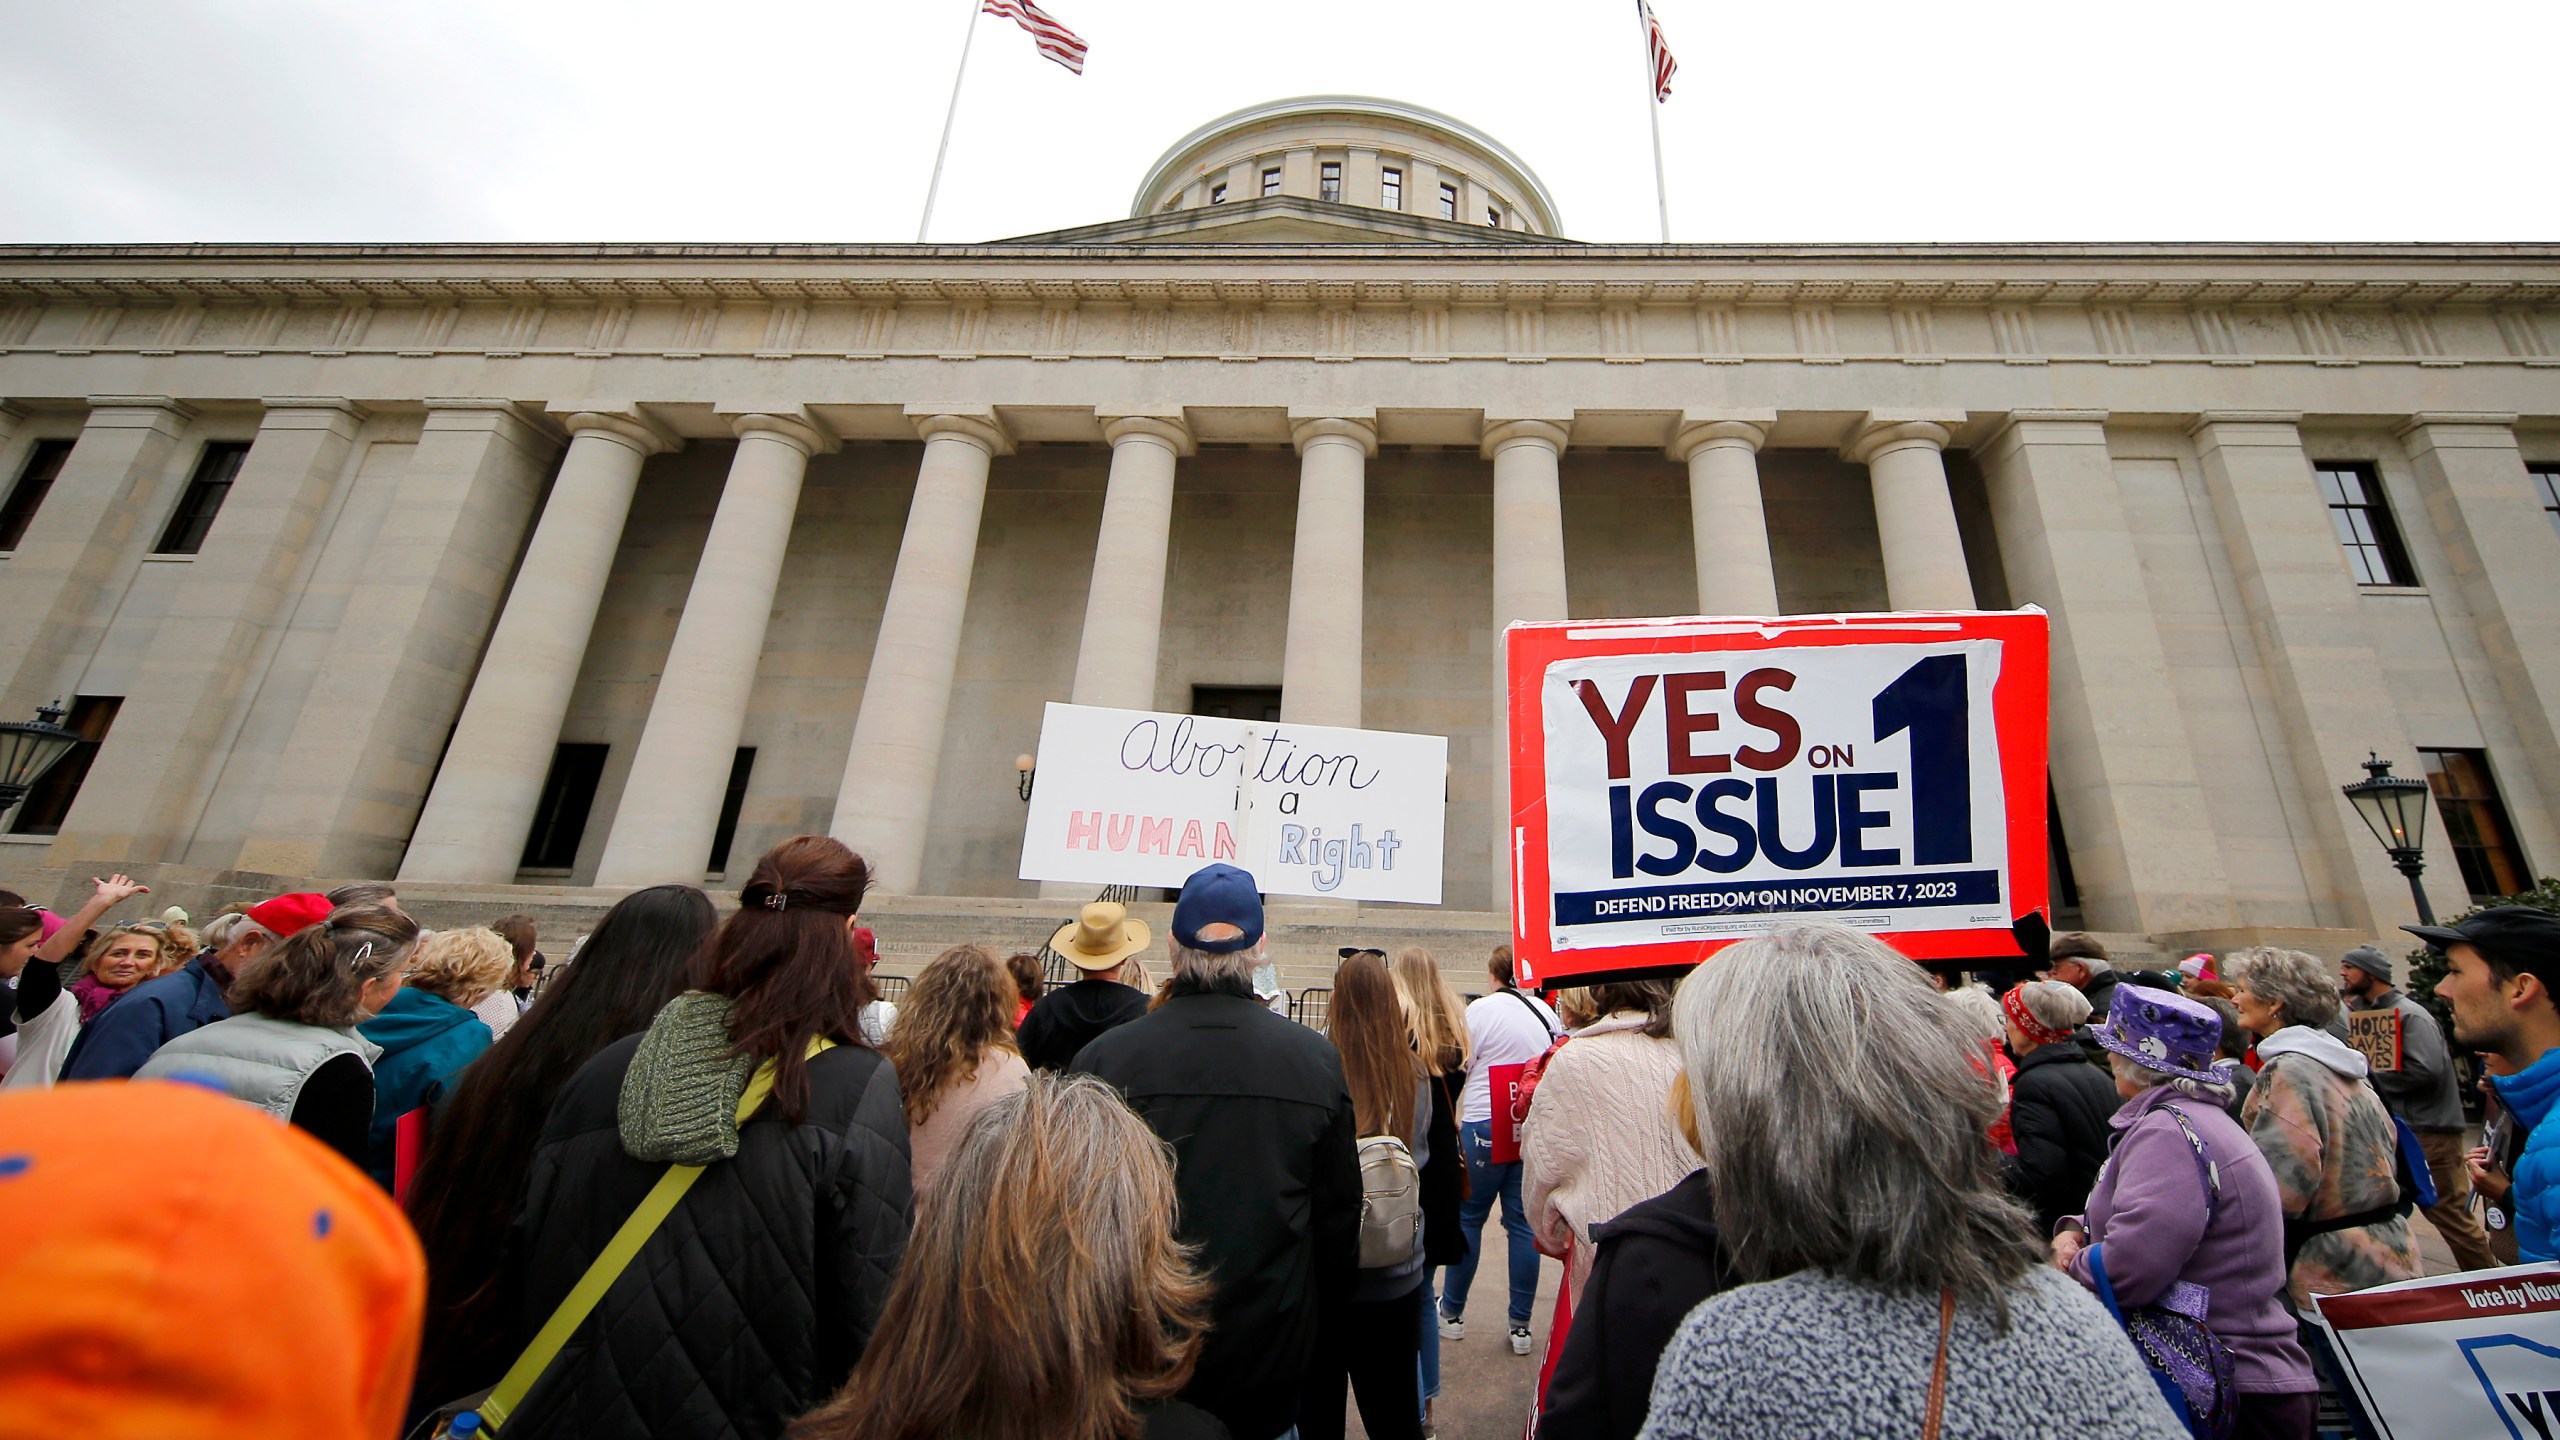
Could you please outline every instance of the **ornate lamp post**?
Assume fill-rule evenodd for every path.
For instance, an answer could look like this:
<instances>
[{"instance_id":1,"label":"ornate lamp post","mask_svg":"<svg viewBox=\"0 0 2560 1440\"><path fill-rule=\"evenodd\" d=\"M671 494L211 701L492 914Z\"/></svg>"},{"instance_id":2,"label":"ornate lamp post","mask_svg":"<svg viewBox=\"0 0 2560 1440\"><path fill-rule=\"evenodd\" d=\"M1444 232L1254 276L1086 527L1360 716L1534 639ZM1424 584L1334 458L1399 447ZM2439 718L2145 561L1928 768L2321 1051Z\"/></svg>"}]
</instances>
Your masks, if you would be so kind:
<instances>
[{"instance_id":1,"label":"ornate lamp post","mask_svg":"<svg viewBox=\"0 0 2560 1440\"><path fill-rule=\"evenodd\" d=\"M1032 795L1035 781L1036 763L1034 756L1026 753L1017 756L1014 766L1017 772L1017 791L1020 799L1027 804Z\"/></svg>"},{"instance_id":2,"label":"ornate lamp post","mask_svg":"<svg viewBox=\"0 0 2560 1440\"><path fill-rule=\"evenodd\" d=\"M2380 760L2375 752L2369 752L2370 759L2362 764L2369 778L2342 787L2342 791L2386 850L2396 868L2408 878L2421 923L2431 925L2436 921L2420 880L2423 867L2423 841L2428 811L2432 802L2430 786L2422 780L2393 776L2391 762Z\"/></svg>"},{"instance_id":3,"label":"ornate lamp post","mask_svg":"<svg viewBox=\"0 0 2560 1440\"><path fill-rule=\"evenodd\" d=\"M0 816L15 808L37 781L83 737L59 725L66 712L57 702L39 707L37 721L0 723Z\"/></svg>"}]
</instances>

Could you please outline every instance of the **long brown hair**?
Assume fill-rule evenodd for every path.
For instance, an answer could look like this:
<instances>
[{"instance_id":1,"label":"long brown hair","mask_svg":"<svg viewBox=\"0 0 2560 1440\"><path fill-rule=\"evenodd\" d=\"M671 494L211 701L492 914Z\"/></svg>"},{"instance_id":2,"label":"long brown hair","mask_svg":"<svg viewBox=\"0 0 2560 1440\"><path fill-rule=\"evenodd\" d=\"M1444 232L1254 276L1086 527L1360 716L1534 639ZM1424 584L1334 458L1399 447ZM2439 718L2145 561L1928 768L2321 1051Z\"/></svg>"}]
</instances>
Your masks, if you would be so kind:
<instances>
[{"instance_id":1,"label":"long brown hair","mask_svg":"<svg viewBox=\"0 0 2560 1440\"><path fill-rule=\"evenodd\" d=\"M1416 1082L1421 1076L1420 1061L1413 1052L1397 1002L1395 988L1384 965L1375 956L1361 952L1343 960L1335 975L1327 1032L1340 1053L1361 1137L1392 1133L1411 1146L1416 1140Z\"/></svg>"},{"instance_id":2,"label":"long brown hair","mask_svg":"<svg viewBox=\"0 0 2560 1440\"><path fill-rule=\"evenodd\" d=\"M895 1072L909 1126L923 1126L951 1088L973 1079L986 1049L1014 1050L1012 1016L1017 1002L1013 980L989 947L967 943L942 952L914 979L884 1050Z\"/></svg>"},{"instance_id":3,"label":"long brown hair","mask_svg":"<svg viewBox=\"0 0 2560 1440\"><path fill-rule=\"evenodd\" d=\"M803 835L779 843L760 858L740 896L741 908L722 923L690 962L690 987L731 998L730 1032L735 1054L775 1062L774 1098L783 1116L795 1124L804 1116L807 1096L806 1049L812 1039L823 1036L841 1045L863 1045L859 1014L876 992L854 951L846 920L857 913L871 875L865 860L831 836Z\"/></svg>"},{"instance_id":4,"label":"long brown hair","mask_svg":"<svg viewBox=\"0 0 2560 1440\"><path fill-rule=\"evenodd\" d=\"M1210 1285L1173 1233L1176 1199L1170 1151L1109 1087L1092 1077L1033 1073L1023 1091L1001 1098L976 1117L918 1205L914 1228L873 1336L842 1392L789 1430L794 1440L1129 1440L1142 1428L1134 1405L1174 1394L1189 1380L1206 1323Z\"/></svg>"},{"instance_id":5,"label":"long brown hair","mask_svg":"<svg viewBox=\"0 0 2560 1440\"><path fill-rule=\"evenodd\" d=\"M256 1012L273 1018L324 1027L348 1027L363 1019L361 996L366 986L401 967L408 960L421 934L415 920L385 905L337 908L324 920L305 926L250 966L228 986L225 998L235 1013Z\"/></svg>"},{"instance_id":6,"label":"long brown hair","mask_svg":"<svg viewBox=\"0 0 2560 1440\"><path fill-rule=\"evenodd\" d=\"M1462 1003L1429 950L1409 945L1396 951L1390 966L1417 1055L1421 1056L1425 1069L1435 1075L1448 1075L1464 1070L1471 1055L1471 1041L1465 1025Z\"/></svg>"}]
</instances>

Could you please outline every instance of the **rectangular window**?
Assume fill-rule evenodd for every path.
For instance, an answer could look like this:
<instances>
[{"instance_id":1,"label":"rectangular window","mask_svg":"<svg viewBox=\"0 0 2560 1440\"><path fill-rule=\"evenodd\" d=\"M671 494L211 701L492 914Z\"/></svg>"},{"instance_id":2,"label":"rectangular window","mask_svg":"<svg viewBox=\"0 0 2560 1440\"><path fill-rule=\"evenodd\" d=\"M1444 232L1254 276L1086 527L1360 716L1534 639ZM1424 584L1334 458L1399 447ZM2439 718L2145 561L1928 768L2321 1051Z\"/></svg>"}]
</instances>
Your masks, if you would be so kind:
<instances>
[{"instance_id":1,"label":"rectangular window","mask_svg":"<svg viewBox=\"0 0 2560 1440\"><path fill-rule=\"evenodd\" d=\"M170 521L153 553L163 555L192 555L198 553L230 490L249 448L247 443L220 442L207 445Z\"/></svg>"},{"instance_id":2,"label":"rectangular window","mask_svg":"<svg viewBox=\"0 0 2560 1440\"><path fill-rule=\"evenodd\" d=\"M714 874L725 874L756 754L756 747L741 747L736 750L705 871Z\"/></svg>"},{"instance_id":3,"label":"rectangular window","mask_svg":"<svg viewBox=\"0 0 2560 1440\"><path fill-rule=\"evenodd\" d=\"M1439 186L1439 206L1441 218L1454 221L1458 218L1458 191L1454 184L1444 183Z\"/></svg>"},{"instance_id":4,"label":"rectangular window","mask_svg":"<svg viewBox=\"0 0 2560 1440\"><path fill-rule=\"evenodd\" d=\"M522 869L566 871L574 867L609 750L606 744L563 742L558 745L537 806L537 811L520 863Z\"/></svg>"},{"instance_id":5,"label":"rectangular window","mask_svg":"<svg viewBox=\"0 0 2560 1440\"><path fill-rule=\"evenodd\" d=\"M2560 464L2537 464L2528 466L2528 472L2536 491L2537 497L2556 530L2560 528Z\"/></svg>"},{"instance_id":6,"label":"rectangular window","mask_svg":"<svg viewBox=\"0 0 2560 1440\"><path fill-rule=\"evenodd\" d=\"M1502 221L1501 211L1496 207L1488 207L1486 214L1486 224L1493 228L1500 228Z\"/></svg>"},{"instance_id":7,"label":"rectangular window","mask_svg":"<svg viewBox=\"0 0 2560 1440\"><path fill-rule=\"evenodd\" d=\"M2315 467L2318 483L2355 582L2367 586L2410 586L2417 582L2374 466L2361 463L2318 462Z\"/></svg>"},{"instance_id":8,"label":"rectangular window","mask_svg":"<svg viewBox=\"0 0 2560 1440\"><path fill-rule=\"evenodd\" d=\"M1266 197L1278 195L1281 191L1281 181L1282 171L1278 168L1269 168L1261 171L1261 182L1260 195Z\"/></svg>"},{"instance_id":9,"label":"rectangular window","mask_svg":"<svg viewBox=\"0 0 2560 1440\"><path fill-rule=\"evenodd\" d=\"M2470 749L2421 749L2440 816L2469 893L2475 901L2518 894L2531 887L2530 874L2488 767L2485 751Z\"/></svg>"},{"instance_id":10,"label":"rectangular window","mask_svg":"<svg viewBox=\"0 0 2560 1440\"><path fill-rule=\"evenodd\" d=\"M1403 178L1401 170L1396 168L1384 168L1382 172L1382 207L1393 210L1402 210L1402 198Z\"/></svg>"},{"instance_id":11,"label":"rectangular window","mask_svg":"<svg viewBox=\"0 0 2560 1440\"><path fill-rule=\"evenodd\" d=\"M1342 198L1342 165L1337 162L1325 162L1320 165L1319 199L1330 202L1339 202Z\"/></svg>"},{"instance_id":12,"label":"rectangular window","mask_svg":"<svg viewBox=\"0 0 2560 1440\"><path fill-rule=\"evenodd\" d=\"M1226 203L1228 186L1224 183L1219 183L1212 186L1209 195L1209 203L1214 205Z\"/></svg>"},{"instance_id":13,"label":"rectangular window","mask_svg":"<svg viewBox=\"0 0 2560 1440\"><path fill-rule=\"evenodd\" d=\"M18 547L35 514L58 475L73 446L70 440L37 441L4 503L0 503L0 551L13 551Z\"/></svg>"},{"instance_id":14,"label":"rectangular window","mask_svg":"<svg viewBox=\"0 0 2560 1440\"><path fill-rule=\"evenodd\" d=\"M1228 718L1257 722L1276 722L1280 719L1281 687L1194 685L1192 713L1205 717Z\"/></svg>"},{"instance_id":15,"label":"rectangular window","mask_svg":"<svg viewBox=\"0 0 2560 1440\"><path fill-rule=\"evenodd\" d=\"M26 835L54 835L58 832L82 785L121 706L121 697L76 697L63 725L83 737L37 781L11 818L8 828L11 833Z\"/></svg>"}]
</instances>

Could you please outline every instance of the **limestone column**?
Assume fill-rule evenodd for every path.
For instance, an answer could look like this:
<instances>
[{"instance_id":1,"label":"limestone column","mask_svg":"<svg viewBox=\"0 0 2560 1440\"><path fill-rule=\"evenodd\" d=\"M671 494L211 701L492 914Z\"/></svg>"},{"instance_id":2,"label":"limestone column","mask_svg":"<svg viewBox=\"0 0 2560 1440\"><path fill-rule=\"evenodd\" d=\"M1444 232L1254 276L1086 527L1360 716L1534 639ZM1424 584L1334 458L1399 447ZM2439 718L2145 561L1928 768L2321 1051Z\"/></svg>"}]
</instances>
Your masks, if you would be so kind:
<instances>
[{"instance_id":1,"label":"limestone column","mask_svg":"<svg viewBox=\"0 0 2560 1440\"><path fill-rule=\"evenodd\" d=\"M1153 709L1177 458L1196 453L1190 431L1179 416L1106 416L1102 433L1112 448L1111 465L1071 695L1072 704Z\"/></svg>"},{"instance_id":2,"label":"limestone column","mask_svg":"<svg viewBox=\"0 0 2560 1440\"><path fill-rule=\"evenodd\" d=\"M564 422L572 437L399 871L401 880L506 883L516 875L645 460L681 443L633 406L571 411Z\"/></svg>"},{"instance_id":3,"label":"limestone column","mask_svg":"<svg viewBox=\"0 0 2560 1440\"><path fill-rule=\"evenodd\" d=\"M180 439L195 411L166 396L92 396L89 416L71 453L6 566L0 566L0 637L0 720L31 720L37 707L75 682L88 652L78 641L83 628L107 618L99 612L121 577L132 574L185 478L176 469Z\"/></svg>"},{"instance_id":4,"label":"limestone column","mask_svg":"<svg viewBox=\"0 0 2560 1440\"><path fill-rule=\"evenodd\" d=\"M1375 419L1343 416L1293 417L1292 438L1302 460L1283 670L1282 715L1283 722L1356 728L1362 724L1363 618L1365 572L1365 462L1377 452Z\"/></svg>"},{"instance_id":5,"label":"limestone column","mask_svg":"<svg viewBox=\"0 0 2560 1440\"><path fill-rule=\"evenodd\" d=\"M181 860L228 748L229 732L256 688L263 658L290 610L366 415L360 407L338 398L269 399L257 434L199 551L180 573L175 601L151 634L140 671L145 679L129 696L49 858L56 865L140 863Z\"/></svg>"},{"instance_id":6,"label":"limestone column","mask_svg":"<svg viewBox=\"0 0 2560 1440\"><path fill-rule=\"evenodd\" d=\"M917 893L992 458L1013 448L992 412L937 412L912 415L925 447L830 829L869 861L875 893Z\"/></svg>"},{"instance_id":7,"label":"limestone column","mask_svg":"<svg viewBox=\"0 0 2560 1440\"><path fill-rule=\"evenodd\" d=\"M1869 467L1891 609L1898 610L1963 610L1976 605L1943 461L1943 452L1951 437L1949 425L1962 418L1878 411L1865 416L1842 451L1844 458Z\"/></svg>"},{"instance_id":8,"label":"limestone column","mask_svg":"<svg viewBox=\"0 0 2560 1440\"><path fill-rule=\"evenodd\" d=\"M1569 437L1569 422L1549 419L1489 420L1480 450L1492 463L1493 532L1492 539L1494 749L1487 767L1494 824L1490 860L1490 904L1496 910L1509 911L1513 905L1511 864L1515 830L1510 801L1510 734L1503 632L1514 621L1550 621L1568 618L1559 469L1561 451Z\"/></svg>"},{"instance_id":9,"label":"limestone column","mask_svg":"<svg viewBox=\"0 0 2560 1440\"><path fill-rule=\"evenodd\" d=\"M732 417L738 444L597 870L597 885L699 883L706 871L720 811L744 723L809 458L834 446L833 439L802 412L746 412Z\"/></svg>"},{"instance_id":10,"label":"limestone column","mask_svg":"<svg viewBox=\"0 0 2560 1440\"><path fill-rule=\"evenodd\" d=\"M2510 783L2507 801L2528 855L2548 856L2560 848L2560 725L2560 606L2560 540L2539 502L2518 446L2513 415L2422 413L2412 417L2399 431L2424 492L2426 513L2445 546L2452 573L2438 582L2458 589L2474 624L2538 797Z\"/></svg>"},{"instance_id":11,"label":"limestone column","mask_svg":"<svg viewBox=\"0 0 2560 1440\"><path fill-rule=\"evenodd\" d=\"M1780 614L1756 457L1777 417L1774 410L1718 414L1688 413L1668 452L1670 459L1688 465L1700 615L1771 616Z\"/></svg>"},{"instance_id":12,"label":"limestone column","mask_svg":"<svg viewBox=\"0 0 2560 1440\"><path fill-rule=\"evenodd\" d=\"M2236 923L2218 840L2189 745L2141 562L2114 473L2103 411L2028 410L2013 412L1981 451L2000 551L2016 603L2041 605L2050 615L2051 663L2050 767L2090 928L2110 932L2163 932L2223 929Z\"/></svg>"},{"instance_id":13,"label":"limestone column","mask_svg":"<svg viewBox=\"0 0 2560 1440\"><path fill-rule=\"evenodd\" d=\"M2339 790L2364 775L2359 766L2371 750L2393 760L2400 775L2424 775L2394 703L2299 434L2299 415L2249 412L2202 414L2191 428L2208 496L2258 648L2308 829L2298 848L2320 923L2388 936L2413 917L2408 887ZM2432 844L2425 878L2443 911L2459 886L2458 870Z\"/></svg>"},{"instance_id":14,"label":"limestone column","mask_svg":"<svg viewBox=\"0 0 2560 1440\"><path fill-rule=\"evenodd\" d=\"M556 429L547 419L501 398L429 398L420 438L409 455L334 632L343 638L313 681L233 865L240 870L322 879L389 876L395 871L468 688L544 482L560 456Z\"/></svg>"}]
</instances>

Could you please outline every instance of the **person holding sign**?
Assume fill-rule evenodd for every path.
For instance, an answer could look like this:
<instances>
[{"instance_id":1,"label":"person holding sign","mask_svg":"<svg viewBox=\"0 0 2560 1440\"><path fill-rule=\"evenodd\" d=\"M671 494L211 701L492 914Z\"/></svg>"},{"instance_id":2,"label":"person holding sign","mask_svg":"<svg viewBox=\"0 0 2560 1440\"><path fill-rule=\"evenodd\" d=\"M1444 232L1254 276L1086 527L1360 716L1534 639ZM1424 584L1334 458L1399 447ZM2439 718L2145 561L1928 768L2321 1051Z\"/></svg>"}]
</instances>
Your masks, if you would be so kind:
<instances>
[{"instance_id":1,"label":"person holding sign","mask_svg":"<svg viewBox=\"0 0 2560 1440\"><path fill-rule=\"evenodd\" d=\"M2485 1269L2497 1264L2479 1217L2472 1212L2470 1183L2463 1159L2465 1124L2452 1057L2436 1018L2423 1006L2394 987L2395 961L2378 947L2367 945L2350 950L2341 960L2341 990L2348 1004L2351 1037L2372 1066L2371 1082L2389 1108L2416 1135L2437 1191L2437 1203L2424 1210L2463 1270Z\"/></svg>"},{"instance_id":2,"label":"person holding sign","mask_svg":"<svg viewBox=\"0 0 2560 1440\"><path fill-rule=\"evenodd\" d=\"M2492 1086L2516 1123L2531 1132L2514 1164L2508 1205L2514 1218L2519 1256L2525 1262L2560 1260L2554 1232L2560 1229L2560 1125L2544 1124L2560 1094L2560 1008L2555 1008L2553 984L2560 983L2560 917L2519 905L2485 909L2453 926L2402 927L2445 953L2449 969L2436 991L2453 1009L2456 1040L2468 1047L2499 1056L2510 1073L2492 1076Z\"/></svg>"}]
</instances>

